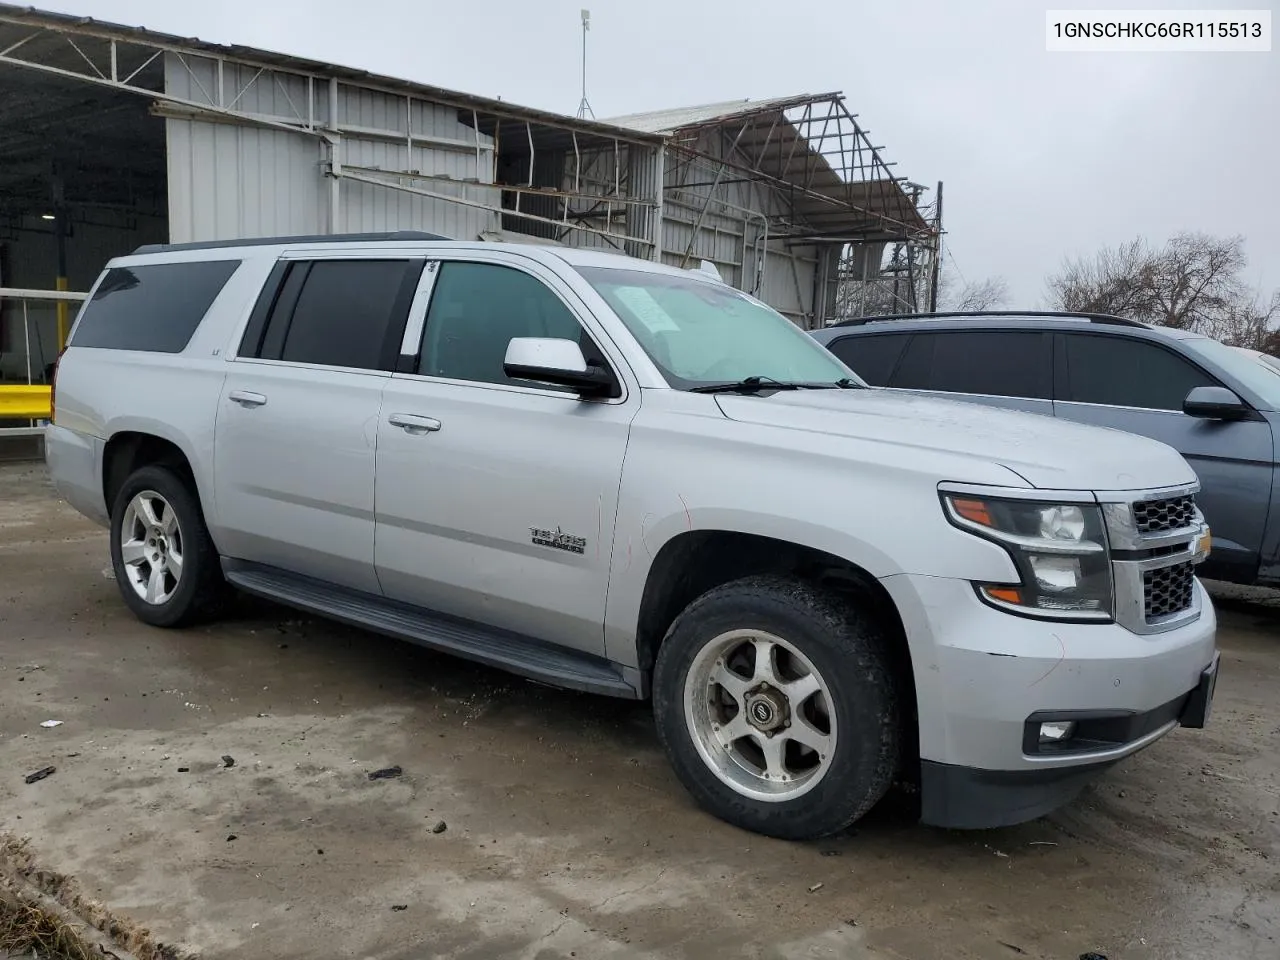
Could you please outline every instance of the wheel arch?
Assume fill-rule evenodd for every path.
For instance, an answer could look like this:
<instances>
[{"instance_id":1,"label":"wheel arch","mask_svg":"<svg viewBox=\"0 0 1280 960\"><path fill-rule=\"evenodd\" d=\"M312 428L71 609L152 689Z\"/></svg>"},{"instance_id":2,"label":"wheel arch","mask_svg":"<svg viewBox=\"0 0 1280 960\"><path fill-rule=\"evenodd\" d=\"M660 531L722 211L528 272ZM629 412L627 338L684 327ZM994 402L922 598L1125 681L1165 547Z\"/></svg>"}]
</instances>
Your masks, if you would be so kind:
<instances>
[{"instance_id":1,"label":"wheel arch","mask_svg":"<svg viewBox=\"0 0 1280 960\"><path fill-rule=\"evenodd\" d=\"M170 467L190 484L203 510L207 512L207 500L194 466L194 461L183 439L161 423L121 424L112 432L103 447L101 480L104 499L109 516L113 508L116 496L128 477L146 464Z\"/></svg>"},{"instance_id":2,"label":"wheel arch","mask_svg":"<svg viewBox=\"0 0 1280 960\"><path fill-rule=\"evenodd\" d=\"M763 573L786 574L811 583L868 609L889 634L893 661L891 666L898 678L904 699L904 743L913 753L918 745L915 674L902 616L886 588L867 568L839 555L801 543L748 532L713 529L700 529L683 532L667 540L652 559L642 593L635 631L637 663L645 680L645 693L660 646L674 620L694 599L725 583Z\"/></svg>"}]
</instances>

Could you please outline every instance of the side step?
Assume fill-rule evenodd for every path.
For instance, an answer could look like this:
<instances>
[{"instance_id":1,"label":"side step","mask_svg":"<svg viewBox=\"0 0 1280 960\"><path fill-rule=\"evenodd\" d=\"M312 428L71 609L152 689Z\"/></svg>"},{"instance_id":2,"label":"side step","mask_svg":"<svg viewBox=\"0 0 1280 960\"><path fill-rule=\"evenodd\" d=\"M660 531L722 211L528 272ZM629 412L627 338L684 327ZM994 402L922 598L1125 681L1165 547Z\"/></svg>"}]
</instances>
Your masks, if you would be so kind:
<instances>
[{"instance_id":1,"label":"side step","mask_svg":"<svg viewBox=\"0 0 1280 960\"><path fill-rule=\"evenodd\" d=\"M622 667L606 659L548 643L510 631L500 630L251 562L222 558L222 567L227 581L242 591L364 629L407 640L429 648L453 654L558 687L629 699L639 699L642 693L624 675Z\"/></svg>"}]
</instances>

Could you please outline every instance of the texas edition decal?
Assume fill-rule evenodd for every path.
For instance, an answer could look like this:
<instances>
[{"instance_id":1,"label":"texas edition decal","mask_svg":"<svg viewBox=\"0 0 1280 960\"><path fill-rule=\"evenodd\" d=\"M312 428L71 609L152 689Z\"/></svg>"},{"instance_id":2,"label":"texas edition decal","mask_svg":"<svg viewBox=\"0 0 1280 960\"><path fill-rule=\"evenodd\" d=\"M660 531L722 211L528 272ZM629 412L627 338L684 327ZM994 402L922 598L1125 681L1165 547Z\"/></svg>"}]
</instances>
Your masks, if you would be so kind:
<instances>
[{"instance_id":1,"label":"texas edition decal","mask_svg":"<svg viewBox=\"0 0 1280 960\"><path fill-rule=\"evenodd\" d=\"M542 528L530 527L531 542L536 545L549 547L577 554L585 554L586 538L563 533L558 526L554 531Z\"/></svg>"}]
</instances>

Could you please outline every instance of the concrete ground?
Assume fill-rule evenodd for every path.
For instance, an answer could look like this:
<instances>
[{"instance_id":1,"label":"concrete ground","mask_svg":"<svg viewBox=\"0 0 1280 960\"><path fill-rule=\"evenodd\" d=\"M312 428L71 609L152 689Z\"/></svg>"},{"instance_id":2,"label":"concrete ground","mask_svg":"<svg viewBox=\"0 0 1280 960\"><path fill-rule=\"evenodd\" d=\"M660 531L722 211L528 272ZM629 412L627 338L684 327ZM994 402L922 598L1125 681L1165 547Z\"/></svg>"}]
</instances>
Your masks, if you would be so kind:
<instances>
[{"instance_id":1,"label":"concrete ground","mask_svg":"<svg viewBox=\"0 0 1280 960\"><path fill-rule=\"evenodd\" d=\"M93 897L206 958L645 958L760 957L1073 959L1090 950L1110 958L1276 960L1280 945L1280 601L1226 590L1220 603L1223 670L1209 730L1180 730L1116 768L1062 813L1018 828L976 833L918 827L904 798L890 798L850 835L822 844L788 844L740 832L697 810L666 767L646 706L561 692L403 644L247 601L233 618L207 629L171 633L142 626L126 610L108 576L107 536L56 499L39 464L0 466L0 831L28 838L41 864L75 876ZM367 772L395 764L404 770L399 779L369 781ZM57 772L28 786L22 775L48 765Z\"/></svg>"}]
</instances>

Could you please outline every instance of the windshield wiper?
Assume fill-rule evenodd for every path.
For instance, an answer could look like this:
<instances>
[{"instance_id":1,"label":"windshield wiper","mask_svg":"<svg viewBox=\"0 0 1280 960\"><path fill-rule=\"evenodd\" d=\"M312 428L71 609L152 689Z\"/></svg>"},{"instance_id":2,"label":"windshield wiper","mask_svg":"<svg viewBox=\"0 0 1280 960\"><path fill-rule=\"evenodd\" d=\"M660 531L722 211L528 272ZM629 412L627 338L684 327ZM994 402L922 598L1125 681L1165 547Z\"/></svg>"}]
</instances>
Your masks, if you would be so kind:
<instances>
[{"instance_id":1,"label":"windshield wiper","mask_svg":"<svg viewBox=\"0 0 1280 960\"><path fill-rule=\"evenodd\" d=\"M699 393L717 393L734 392L748 394L753 394L768 390L830 389L835 388L854 388L859 385L847 378L832 382L781 381L767 376L749 376L737 381L706 384L690 388L688 392Z\"/></svg>"},{"instance_id":2,"label":"windshield wiper","mask_svg":"<svg viewBox=\"0 0 1280 960\"><path fill-rule=\"evenodd\" d=\"M766 376L749 376L737 381L706 384L690 388L688 392L699 393L717 393L724 392L757 393L763 390L791 390L800 389L811 385L797 382L780 381Z\"/></svg>"}]
</instances>

